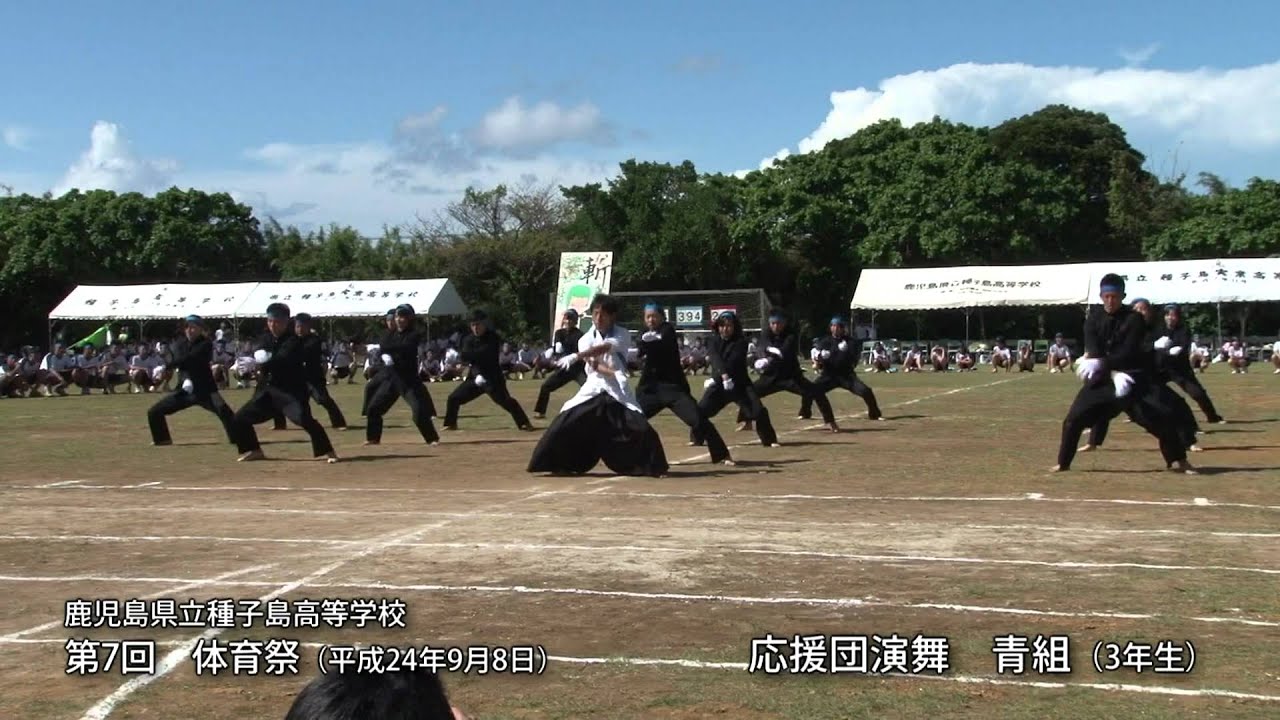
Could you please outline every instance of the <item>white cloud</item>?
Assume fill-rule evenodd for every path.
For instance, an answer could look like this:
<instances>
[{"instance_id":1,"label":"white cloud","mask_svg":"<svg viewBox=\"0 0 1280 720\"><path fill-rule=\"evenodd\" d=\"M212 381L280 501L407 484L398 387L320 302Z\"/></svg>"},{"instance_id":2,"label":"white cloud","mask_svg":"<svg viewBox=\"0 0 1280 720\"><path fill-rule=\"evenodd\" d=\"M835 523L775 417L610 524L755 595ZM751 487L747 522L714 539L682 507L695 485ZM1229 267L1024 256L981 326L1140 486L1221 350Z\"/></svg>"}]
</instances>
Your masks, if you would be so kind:
<instances>
[{"instance_id":1,"label":"white cloud","mask_svg":"<svg viewBox=\"0 0 1280 720\"><path fill-rule=\"evenodd\" d=\"M178 166L175 161L164 159L147 159L136 156L124 137L119 126L113 123L98 121L92 129L90 146L53 189L54 195L60 195L74 188L83 190L103 189L121 192L127 191L156 192L169 186Z\"/></svg>"},{"instance_id":2,"label":"white cloud","mask_svg":"<svg viewBox=\"0 0 1280 720\"><path fill-rule=\"evenodd\" d=\"M473 140L480 147L507 151L544 148L564 142L581 141L603 144L613 142L612 133L598 108L589 102L567 108L547 100L528 107L517 97L511 97L498 107L486 114L472 133Z\"/></svg>"},{"instance_id":3,"label":"white cloud","mask_svg":"<svg viewBox=\"0 0 1280 720\"><path fill-rule=\"evenodd\" d=\"M1159 43L1152 43L1142 48L1134 50L1123 49L1117 54L1130 66L1141 66L1145 64L1160 50L1161 46Z\"/></svg>"},{"instance_id":4,"label":"white cloud","mask_svg":"<svg viewBox=\"0 0 1280 720\"><path fill-rule=\"evenodd\" d=\"M13 149L21 151L25 151L30 149L30 141L33 137L34 133L30 130L24 127L15 125L9 125L4 127L0 132L0 137L5 145Z\"/></svg>"},{"instance_id":5,"label":"white cloud","mask_svg":"<svg viewBox=\"0 0 1280 720\"><path fill-rule=\"evenodd\" d=\"M862 87L830 94L832 109L816 130L797 144L800 153L818 150L832 140L846 137L882 119L897 118L907 125L930 121L934 116L975 125L990 125L1058 103L1105 113L1129 131L1156 131L1190 143L1195 141L1240 151L1280 149L1280 124L1273 120L1280 115L1280 62L1239 69L1174 71L1133 68L1106 70L1078 67L1041 67L1022 64L959 64L937 70L921 71L887 78L875 90Z\"/></svg>"}]
</instances>

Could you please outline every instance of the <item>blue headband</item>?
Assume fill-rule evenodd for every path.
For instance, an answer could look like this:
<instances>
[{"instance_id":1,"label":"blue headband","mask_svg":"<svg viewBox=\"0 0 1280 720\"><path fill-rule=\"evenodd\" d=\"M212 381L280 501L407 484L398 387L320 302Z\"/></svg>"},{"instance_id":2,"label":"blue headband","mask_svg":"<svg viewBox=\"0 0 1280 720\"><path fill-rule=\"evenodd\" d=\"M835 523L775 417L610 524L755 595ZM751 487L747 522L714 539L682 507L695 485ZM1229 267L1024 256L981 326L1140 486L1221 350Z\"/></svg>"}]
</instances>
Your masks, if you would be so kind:
<instances>
[{"instance_id":1,"label":"blue headband","mask_svg":"<svg viewBox=\"0 0 1280 720\"><path fill-rule=\"evenodd\" d=\"M1124 288L1116 285L1102 285L1100 288L1100 293L1105 293L1109 292L1122 293Z\"/></svg>"},{"instance_id":2,"label":"blue headband","mask_svg":"<svg viewBox=\"0 0 1280 720\"><path fill-rule=\"evenodd\" d=\"M1136 305L1140 303L1145 303L1149 305L1149 301L1145 298L1138 297L1132 300L1130 305Z\"/></svg>"},{"instance_id":3,"label":"blue headband","mask_svg":"<svg viewBox=\"0 0 1280 720\"><path fill-rule=\"evenodd\" d=\"M830 324L844 326L845 322L844 318L839 316L835 316L831 318Z\"/></svg>"},{"instance_id":4,"label":"blue headband","mask_svg":"<svg viewBox=\"0 0 1280 720\"><path fill-rule=\"evenodd\" d=\"M644 309L647 312L652 311L656 311L660 312L662 309L661 305L655 302L650 302L645 304Z\"/></svg>"},{"instance_id":5,"label":"blue headband","mask_svg":"<svg viewBox=\"0 0 1280 720\"><path fill-rule=\"evenodd\" d=\"M769 317L769 321L772 322L776 321L781 322L785 321L785 316L778 314L771 314Z\"/></svg>"}]
</instances>

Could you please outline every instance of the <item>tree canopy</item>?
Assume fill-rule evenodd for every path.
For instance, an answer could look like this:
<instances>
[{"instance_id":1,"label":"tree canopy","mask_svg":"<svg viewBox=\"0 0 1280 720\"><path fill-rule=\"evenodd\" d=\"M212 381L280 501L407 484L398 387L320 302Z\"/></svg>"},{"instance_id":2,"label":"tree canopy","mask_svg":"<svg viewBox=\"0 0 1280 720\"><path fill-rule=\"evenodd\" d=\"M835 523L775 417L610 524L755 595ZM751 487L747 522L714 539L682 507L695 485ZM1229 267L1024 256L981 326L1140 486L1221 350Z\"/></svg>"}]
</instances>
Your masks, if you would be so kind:
<instances>
[{"instance_id":1,"label":"tree canopy","mask_svg":"<svg viewBox=\"0 0 1280 720\"><path fill-rule=\"evenodd\" d=\"M1107 115L1052 105L992 128L978 128L937 119L907 127L896 121L879 122L810 154L794 155L743 177L702 173L690 161L674 164L626 160L607 182L569 187L472 188L437 216L369 238L340 222L308 233L262 218L226 194L174 188L154 195L73 190L60 197L0 196L0 310L5 313L0 345L42 340L46 312L77 284L450 277L469 304L485 307L512 336L545 332L559 253L576 250L614 251L614 286L621 290L668 290L761 287L802 317L816 318L846 306L861 269L979 263L1046 262L1260 256L1280 253L1280 181L1255 178L1239 189L1206 172L1189 188L1184 177L1158 178L1144 168L1145 160Z\"/></svg>"}]
</instances>

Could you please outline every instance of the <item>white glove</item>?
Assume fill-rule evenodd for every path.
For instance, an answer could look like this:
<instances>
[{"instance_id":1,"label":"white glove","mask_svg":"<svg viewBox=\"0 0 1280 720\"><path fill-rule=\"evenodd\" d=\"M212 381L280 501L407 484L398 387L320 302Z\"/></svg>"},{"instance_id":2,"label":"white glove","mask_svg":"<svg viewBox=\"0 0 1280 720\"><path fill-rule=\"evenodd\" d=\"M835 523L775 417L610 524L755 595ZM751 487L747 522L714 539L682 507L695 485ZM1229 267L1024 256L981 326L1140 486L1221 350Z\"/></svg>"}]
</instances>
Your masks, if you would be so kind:
<instances>
[{"instance_id":1,"label":"white glove","mask_svg":"<svg viewBox=\"0 0 1280 720\"><path fill-rule=\"evenodd\" d=\"M269 361L271 354L270 352L264 349L258 349L253 355L255 362L259 364L264 364Z\"/></svg>"},{"instance_id":2,"label":"white glove","mask_svg":"<svg viewBox=\"0 0 1280 720\"><path fill-rule=\"evenodd\" d=\"M1089 380L1097 374L1101 365L1101 360L1096 358L1081 358L1078 362L1076 375L1082 380Z\"/></svg>"},{"instance_id":3,"label":"white glove","mask_svg":"<svg viewBox=\"0 0 1280 720\"><path fill-rule=\"evenodd\" d=\"M734 384L731 378L724 378L722 384L723 388L727 391L733 390Z\"/></svg>"},{"instance_id":4,"label":"white glove","mask_svg":"<svg viewBox=\"0 0 1280 720\"><path fill-rule=\"evenodd\" d=\"M842 340L837 346L840 351L843 352L848 350L848 345L847 341Z\"/></svg>"},{"instance_id":5,"label":"white glove","mask_svg":"<svg viewBox=\"0 0 1280 720\"><path fill-rule=\"evenodd\" d=\"M831 352L827 350L823 350L819 353L822 359L826 359L830 358L831 354Z\"/></svg>"},{"instance_id":6,"label":"white glove","mask_svg":"<svg viewBox=\"0 0 1280 720\"><path fill-rule=\"evenodd\" d=\"M813 348L810 354L811 360L816 361L821 357L821 351L817 348Z\"/></svg>"},{"instance_id":7,"label":"white glove","mask_svg":"<svg viewBox=\"0 0 1280 720\"><path fill-rule=\"evenodd\" d=\"M1116 397L1121 398L1125 397L1129 392L1134 382L1133 378L1127 374L1122 372L1117 372L1112 375L1113 385L1115 389Z\"/></svg>"},{"instance_id":8,"label":"white glove","mask_svg":"<svg viewBox=\"0 0 1280 720\"><path fill-rule=\"evenodd\" d=\"M477 373L474 378L475 384L479 387L483 387L487 382L483 376Z\"/></svg>"},{"instance_id":9,"label":"white glove","mask_svg":"<svg viewBox=\"0 0 1280 720\"><path fill-rule=\"evenodd\" d=\"M556 341L554 348L554 354L562 354L564 351L562 343Z\"/></svg>"},{"instance_id":10,"label":"white glove","mask_svg":"<svg viewBox=\"0 0 1280 720\"><path fill-rule=\"evenodd\" d=\"M708 378L704 383L704 388L708 389L714 386L717 382L715 378Z\"/></svg>"},{"instance_id":11,"label":"white glove","mask_svg":"<svg viewBox=\"0 0 1280 720\"><path fill-rule=\"evenodd\" d=\"M1171 339L1167 336L1163 336L1154 342L1154 348L1158 350L1163 350L1169 348L1171 344Z\"/></svg>"},{"instance_id":12,"label":"white glove","mask_svg":"<svg viewBox=\"0 0 1280 720\"><path fill-rule=\"evenodd\" d=\"M192 393L194 389L194 384L190 379L186 379L182 384L182 390L187 393Z\"/></svg>"},{"instance_id":13,"label":"white glove","mask_svg":"<svg viewBox=\"0 0 1280 720\"><path fill-rule=\"evenodd\" d=\"M643 341L650 342L656 341L662 338L660 334L654 331L647 331L641 336Z\"/></svg>"},{"instance_id":14,"label":"white glove","mask_svg":"<svg viewBox=\"0 0 1280 720\"><path fill-rule=\"evenodd\" d=\"M557 351L549 347L543 354L545 358L549 360L552 359Z\"/></svg>"},{"instance_id":15,"label":"white glove","mask_svg":"<svg viewBox=\"0 0 1280 720\"><path fill-rule=\"evenodd\" d=\"M776 356L780 358L783 356L782 352L779 348L775 347L767 347L767 352Z\"/></svg>"},{"instance_id":16,"label":"white glove","mask_svg":"<svg viewBox=\"0 0 1280 720\"><path fill-rule=\"evenodd\" d=\"M559 359L556 363L557 367L563 370L568 370L576 363L578 359L576 355L570 354L572 355L567 355Z\"/></svg>"},{"instance_id":17,"label":"white glove","mask_svg":"<svg viewBox=\"0 0 1280 720\"><path fill-rule=\"evenodd\" d=\"M761 358L754 363L754 366L757 371L763 371L770 363L770 359L766 358Z\"/></svg>"},{"instance_id":18,"label":"white glove","mask_svg":"<svg viewBox=\"0 0 1280 720\"><path fill-rule=\"evenodd\" d=\"M1180 354L1184 349L1180 346L1175 346L1168 349L1168 354L1172 356L1176 356Z\"/></svg>"},{"instance_id":19,"label":"white glove","mask_svg":"<svg viewBox=\"0 0 1280 720\"><path fill-rule=\"evenodd\" d=\"M388 354L382 354L381 357L383 364L390 366L394 365L393 357Z\"/></svg>"}]
</instances>

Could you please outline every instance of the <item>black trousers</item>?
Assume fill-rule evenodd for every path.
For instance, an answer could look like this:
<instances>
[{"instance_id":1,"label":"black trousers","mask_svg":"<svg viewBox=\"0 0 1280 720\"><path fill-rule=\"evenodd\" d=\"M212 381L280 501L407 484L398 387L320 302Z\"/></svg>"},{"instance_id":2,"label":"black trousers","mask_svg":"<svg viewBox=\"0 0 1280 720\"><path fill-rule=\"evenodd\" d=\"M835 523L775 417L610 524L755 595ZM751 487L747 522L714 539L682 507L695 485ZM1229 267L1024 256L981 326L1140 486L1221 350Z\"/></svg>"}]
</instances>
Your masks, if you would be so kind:
<instances>
[{"instance_id":1,"label":"black trousers","mask_svg":"<svg viewBox=\"0 0 1280 720\"><path fill-rule=\"evenodd\" d=\"M370 401L367 411L366 440L379 443L383 430L383 418L399 397L409 406L412 418L423 439L429 444L439 441L439 435L431 419L434 415L434 404L422 381L416 378L409 379L388 375L377 387L374 396Z\"/></svg>"},{"instance_id":2,"label":"black trousers","mask_svg":"<svg viewBox=\"0 0 1280 720\"><path fill-rule=\"evenodd\" d=\"M346 427L346 420L340 409L328 391L325 383L308 382L308 392L311 399L326 410L332 427L336 429ZM283 430L287 428L286 419L282 413L278 412L272 417L275 430Z\"/></svg>"},{"instance_id":3,"label":"black trousers","mask_svg":"<svg viewBox=\"0 0 1280 720\"><path fill-rule=\"evenodd\" d=\"M698 410L708 421L715 416L730 403L735 403L745 412L747 419L754 422L756 431L762 445L771 445L777 442L777 435L772 423L767 409L763 404L753 385L745 383L741 386L737 385L731 390L725 390L719 383L707 388L698 404ZM701 447L707 440L695 426L690 432L690 442Z\"/></svg>"},{"instance_id":4,"label":"black trousers","mask_svg":"<svg viewBox=\"0 0 1280 720\"><path fill-rule=\"evenodd\" d=\"M527 471L532 473L581 474L588 472L601 462L616 474L631 476L660 476L668 471L669 465L659 436L642 414L628 408L606 394L601 394L556 416L543 434L533 452Z\"/></svg>"},{"instance_id":5,"label":"black trousers","mask_svg":"<svg viewBox=\"0 0 1280 720\"><path fill-rule=\"evenodd\" d=\"M686 386L682 386L674 383L639 384L636 391L637 402L647 419L651 419L664 409L668 409L690 428L704 438L713 463L718 463L730 458L728 447L716 428L702 412Z\"/></svg>"},{"instance_id":6,"label":"black trousers","mask_svg":"<svg viewBox=\"0 0 1280 720\"><path fill-rule=\"evenodd\" d=\"M509 393L504 379L499 373L496 378L487 376L485 386L476 385L473 377L469 377L448 396L444 426L451 428L456 427L459 409L464 405L484 395L488 395L494 402L508 412L518 427L523 428L531 424L522 407Z\"/></svg>"},{"instance_id":7,"label":"black trousers","mask_svg":"<svg viewBox=\"0 0 1280 720\"><path fill-rule=\"evenodd\" d=\"M260 444L253 426L276 416L281 415L302 428L309 436L314 456L318 457L333 452L333 447L327 434L321 424L312 416L305 390L294 393L275 387L265 386L257 389L251 400L236 413L234 419L234 436L239 452L244 453L260 449Z\"/></svg>"},{"instance_id":8,"label":"black trousers","mask_svg":"<svg viewBox=\"0 0 1280 720\"><path fill-rule=\"evenodd\" d=\"M1148 400L1163 413L1167 413L1176 428L1181 441L1187 449L1196 444L1199 427L1192 410L1185 400L1162 382L1155 381L1148 388ZM1088 443L1099 448L1105 441L1108 434L1111 418L1099 422L1091 428ZM1130 407L1125 413L1134 423L1139 421Z\"/></svg>"},{"instance_id":9,"label":"black trousers","mask_svg":"<svg viewBox=\"0 0 1280 720\"><path fill-rule=\"evenodd\" d=\"M872 389L867 385L854 373L842 376L834 376L820 373L812 384L816 393L824 397L836 388L844 388L862 399L868 408L869 419L876 420L883 416ZM812 415L812 406L813 396L802 399L801 408L799 414L800 418L809 419Z\"/></svg>"},{"instance_id":10,"label":"black trousers","mask_svg":"<svg viewBox=\"0 0 1280 720\"><path fill-rule=\"evenodd\" d=\"M385 368L379 368L365 384L363 392L363 400L361 412L362 417L367 416L370 403L380 387L386 382L388 373Z\"/></svg>"},{"instance_id":11,"label":"black trousers","mask_svg":"<svg viewBox=\"0 0 1280 720\"><path fill-rule=\"evenodd\" d=\"M1171 381L1185 392L1191 399L1195 401L1205 415L1208 422L1215 423L1222 421L1222 416L1218 414L1207 392L1203 386L1191 371L1184 373L1175 370L1168 373Z\"/></svg>"},{"instance_id":12,"label":"black trousers","mask_svg":"<svg viewBox=\"0 0 1280 720\"><path fill-rule=\"evenodd\" d=\"M825 393L818 390L817 386L802 375L793 377L780 377L772 375L761 375L754 383L755 390L761 399L776 393L785 391L799 396L817 404L824 423L832 424L835 420L831 405ZM737 420L739 423L746 422L745 412L740 409Z\"/></svg>"},{"instance_id":13,"label":"black trousers","mask_svg":"<svg viewBox=\"0 0 1280 720\"><path fill-rule=\"evenodd\" d=\"M586 381L586 374L582 363L578 363L569 370L556 368L554 372L546 377L540 388L534 409L536 414L544 416L547 411L551 394L571 382L575 382L581 387Z\"/></svg>"},{"instance_id":14,"label":"black trousers","mask_svg":"<svg viewBox=\"0 0 1280 720\"><path fill-rule=\"evenodd\" d=\"M1167 465L1186 460L1186 447L1168 410L1160 406L1151 390L1151 379L1134 375L1135 384L1124 398L1116 398L1114 388L1109 379L1083 386L1077 394L1063 423L1057 464L1063 469L1069 469L1077 450L1077 445L1084 431L1105 420L1110 420L1122 412L1130 412L1135 422L1158 440L1161 453Z\"/></svg>"},{"instance_id":15,"label":"black trousers","mask_svg":"<svg viewBox=\"0 0 1280 720\"><path fill-rule=\"evenodd\" d=\"M166 419L168 416L192 407L200 407L216 415L223 426L229 442L235 442L234 425L235 414L217 390L207 395L199 395L182 391L170 393L155 403L146 413L153 443L168 443L172 441Z\"/></svg>"}]
</instances>

